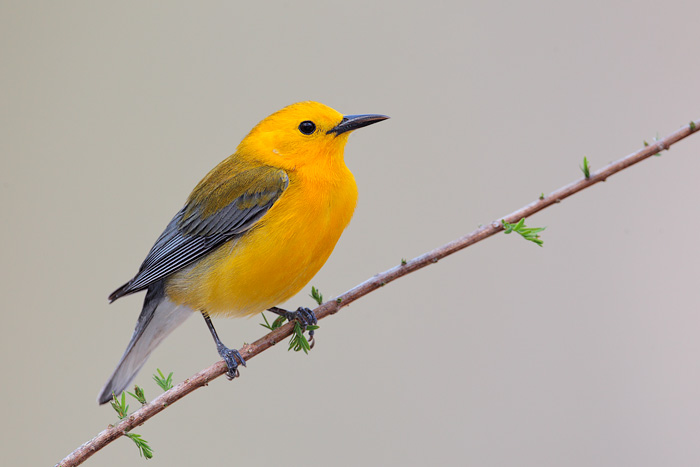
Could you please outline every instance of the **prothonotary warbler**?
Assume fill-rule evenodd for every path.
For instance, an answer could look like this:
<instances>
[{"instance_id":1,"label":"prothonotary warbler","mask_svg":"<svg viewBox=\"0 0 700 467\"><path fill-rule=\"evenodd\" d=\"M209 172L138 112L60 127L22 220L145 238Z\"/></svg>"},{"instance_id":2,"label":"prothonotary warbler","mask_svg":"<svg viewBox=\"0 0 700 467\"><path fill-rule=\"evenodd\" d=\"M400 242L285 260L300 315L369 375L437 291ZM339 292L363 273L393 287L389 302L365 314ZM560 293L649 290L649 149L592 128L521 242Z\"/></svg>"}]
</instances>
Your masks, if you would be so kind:
<instances>
[{"instance_id":1,"label":"prothonotary warbler","mask_svg":"<svg viewBox=\"0 0 700 467\"><path fill-rule=\"evenodd\" d=\"M293 296L306 285L326 261L351 218L356 205L357 189L354 178L344 162L344 149L349 132L389 118L380 114L344 115L318 102L301 102L287 107L262 120L243 140L233 154L219 164L196 186L183 207L173 218L150 251L135 277L110 295L110 301L146 289L145 300L132 337L118 365L98 396L100 405L119 394L130 384L150 354L168 334L195 311L202 314L217 346L218 353L228 365L227 376L231 379L237 375L237 366L245 363L238 351L224 346L216 334L210 316L238 317L255 314L268 309L289 319L296 319L307 325L317 321L310 310L302 308L292 313L274 306Z\"/></svg>"}]
</instances>

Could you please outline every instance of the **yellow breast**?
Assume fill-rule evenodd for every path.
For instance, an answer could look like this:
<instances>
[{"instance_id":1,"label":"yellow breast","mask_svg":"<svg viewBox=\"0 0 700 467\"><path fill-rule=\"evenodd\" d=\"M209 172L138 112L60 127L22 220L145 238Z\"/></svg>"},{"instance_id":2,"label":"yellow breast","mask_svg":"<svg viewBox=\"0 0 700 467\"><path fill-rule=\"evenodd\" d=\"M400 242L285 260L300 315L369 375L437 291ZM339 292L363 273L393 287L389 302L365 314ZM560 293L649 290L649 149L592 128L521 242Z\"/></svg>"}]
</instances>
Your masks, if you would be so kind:
<instances>
[{"instance_id":1,"label":"yellow breast","mask_svg":"<svg viewBox=\"0 0 700 467\"><path fill-rule=\"evenodd\" d=\"M302 289L313 277L328 259L340 236L352 217L357 199L357 189L354 178L343 163L342 168L334 170L332 175L317 171L297 171L289 173L289 186L277 202L256 226L241 237L230 241L199 261L176 273L166 281L166 292L171 300L214 315L242 316L258 313L287 300Z\"/></svg>"}]
</instances>

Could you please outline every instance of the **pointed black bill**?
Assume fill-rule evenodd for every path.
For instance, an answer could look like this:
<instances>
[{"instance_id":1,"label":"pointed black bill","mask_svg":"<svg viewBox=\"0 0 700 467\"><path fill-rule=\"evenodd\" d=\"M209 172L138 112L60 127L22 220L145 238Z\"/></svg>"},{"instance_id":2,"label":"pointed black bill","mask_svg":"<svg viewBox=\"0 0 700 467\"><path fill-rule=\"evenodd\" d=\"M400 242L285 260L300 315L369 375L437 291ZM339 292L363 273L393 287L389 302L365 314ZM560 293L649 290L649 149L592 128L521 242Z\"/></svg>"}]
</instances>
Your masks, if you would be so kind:
<instances>
[{"instance_id":1,"label":"pointed black bill","mask_svg":"<svg viewBox=\"0 0 700 467\"><path fill-rule=\"evenodd\" d=\"M336 136L346 132L355 130L381 121L388 119L388 116L375 114L363 114L361 115L348 115L344 116L341 122L326 133L329 134L335 133Z\"/></svg>"}]
</instances>

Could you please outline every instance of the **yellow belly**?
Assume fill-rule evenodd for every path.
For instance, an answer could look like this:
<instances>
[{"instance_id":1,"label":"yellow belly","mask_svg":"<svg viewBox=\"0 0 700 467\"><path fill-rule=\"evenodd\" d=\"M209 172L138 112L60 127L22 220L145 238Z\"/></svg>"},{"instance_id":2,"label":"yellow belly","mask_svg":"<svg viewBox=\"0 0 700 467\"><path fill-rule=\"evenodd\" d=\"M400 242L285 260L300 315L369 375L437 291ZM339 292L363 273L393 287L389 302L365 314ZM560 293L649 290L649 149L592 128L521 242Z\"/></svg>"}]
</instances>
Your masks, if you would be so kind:
<instances>
[{"instance_id":1,"label":"yellow belly","mask_svg":"<svg viewBox=\"0 0 700 467\"><path fill-rule=\"evenodd\" d=\"M321 181L300 180L290 174L290 184L284 194L256 226L241 237L230 241L192 265L174 274L166 280L166 293L173 302L214 315L241 316L258 313L287 300L301 290L312 278L328 259L342 232L351 219L357 199L357 190L353 176L347 171L346 176L329 183Z\"/></svg>"}]
</instances>

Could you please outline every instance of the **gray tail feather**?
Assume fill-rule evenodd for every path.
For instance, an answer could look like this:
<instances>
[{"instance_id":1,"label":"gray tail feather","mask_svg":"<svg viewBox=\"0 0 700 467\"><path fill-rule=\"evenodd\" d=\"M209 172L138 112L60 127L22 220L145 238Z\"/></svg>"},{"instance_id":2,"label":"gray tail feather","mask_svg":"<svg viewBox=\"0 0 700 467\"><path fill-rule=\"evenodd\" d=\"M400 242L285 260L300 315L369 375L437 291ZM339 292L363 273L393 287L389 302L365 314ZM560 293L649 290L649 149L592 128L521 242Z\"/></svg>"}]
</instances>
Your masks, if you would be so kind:
<instances>
[{"instance_id":1,"label":"gray tail feather","mask_svg":"<svg viewBox=\"0 0 700 467\"><path fill-rule=\"evenodd\" d=\"M98 396L98 403L103 404L111 400L113 394L118 395L131 383L144 364L151 353L162 341L193 312L190 308L175 304L165 297L162 281L149 287L145 298L143 307L130 342L116 368Z\"/></svg>"}]
</instances>

